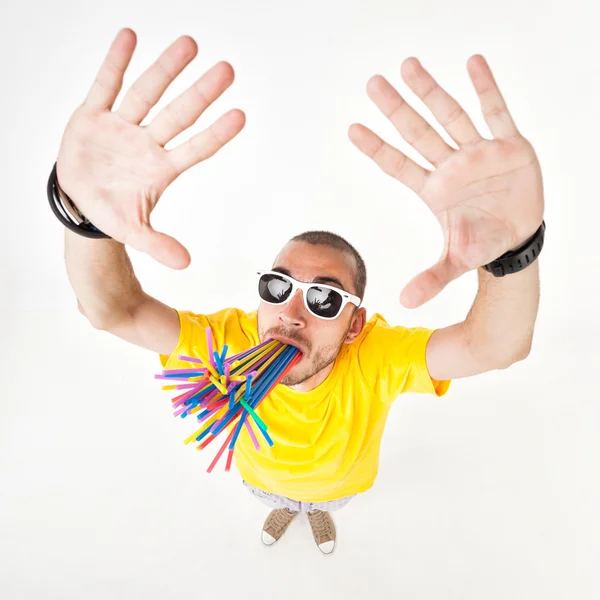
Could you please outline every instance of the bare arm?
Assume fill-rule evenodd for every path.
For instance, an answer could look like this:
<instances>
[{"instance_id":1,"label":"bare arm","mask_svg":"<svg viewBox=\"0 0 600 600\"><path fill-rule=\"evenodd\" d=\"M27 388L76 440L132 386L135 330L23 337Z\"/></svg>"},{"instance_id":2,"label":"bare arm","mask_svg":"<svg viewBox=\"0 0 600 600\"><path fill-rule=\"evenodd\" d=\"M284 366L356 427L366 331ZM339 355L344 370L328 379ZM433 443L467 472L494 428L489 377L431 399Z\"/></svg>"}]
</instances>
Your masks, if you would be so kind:
<instances>
[{"instance_id":1,"label":"bare arm","mask_svg":"<svg viewBox=\"0 0 600 600\"><path fill-rule=\"evenodd\" d=\"M479 293L465 321L437 331L429 338L426 353L427 366L432 379L443 380L465 377L486 371L505 368L529 355L539 302L539 261L521 271L497 279L481 267L519 246L535 233L543 220L544 198L541 168L533 147L518 131L487 62L481 55L474 55L466 62L469 75L479 96L482 112L494 139L483 138L471 119L454 98L447 93L415 57L406 58L401 67L403 79L417 96L422 100L458 147L454 148L381 76L373 76L366 85L369 95L406 141L434 166L433 170L426 169L363 125L355 124L349 130L351 141L386 173L399 180L418 195L436 216L443 230L445 241L442 253L436 264L414 277L401 293L401 302L407 307L417 307L434 297L449 283L469 271L478 268Z\"/></svg>"},{"instance_id":2,"label":"bare arm","mask_svg":"<svg viewBox=\"0 0 600 600\"><path fill-rule=\"evenodd\" d=\"M129 342L161 354L170 355L176 346L179 338L180 325L177 311L145 293L135 275L131 262L123 244L114 240L91 240L65 229L65 258L68 276L78 300L79 310L95 328L107 331Z\"/></svg>"},{"instance_id":3,"label":"bare arm","mask_svg":"<svg viewBox=\"0 0 600 600\"><path fill-rule=\"evenodd\" d=\"M90 239L76 234L65 228L65 259L68 276L78 301L79 309L95 327L102 328L120 321L126 316L131 316L135 308L141 302L142 288L134 273L132 265L123 244L112 239Z\"/></svg>"},{"instance_id":4,"label":"bare arm","mask_svg":"<svg viewBox=\"0 0 600 600\"><path fill-rule=\"evenodd\" d=\"M469 339L474 352L483 358L491 361L495 358L505 366L528 356L532 345L535 324L538 312L540 297L539 259L524 270L498 279L482 268L478 268L479 292L465 322Z\"/></svg>"},{"instance_id":5,"label":"bare arm","mask_svg":"<svg viewBox=\"0 0 600 600\"><path fill-rule=\"evenodd\" d=\"M77 297L79 309L97 329L102 329L147 349L169 355L177 345L180 329L178 314L175 310L145 293L135 275L124 245L146 253L168 267L182 269L190 263L189 253L175 238L153 229L150 215L167 186L189 168L211 157L240 132L245 122L245 114L238 110L229 111L204 130L172 149L166 150L165 145L197 121L202 114L234 81L232 66L223 61L216 64L191 86L167 105L145 126L139 126L173 80L196 55L198 46L190 36L181 36L133 83L117 109L113 109L138 38L132 30L124 28L117 34L85 100L72 115L65 129L57 160L57 179L61 188L88 219L112 239L89 239L65 229L65 258L69 279Z\"/></svg>"},{"instance_id":6,"label":"bare arm","mask_svg":"<svg viewBox=\"0 0 600 600\"><path fill-rule=\"evenodd\" d=\"M479 290L465 321L436 331L429 339L426 353L427 367L432 378L440 380L466 377L496 369L504 369L528 356L531 348L540 297L539 259L524 270L501 278L496 278L482 268L478 268Z\"/></svg>"}]
</instances>

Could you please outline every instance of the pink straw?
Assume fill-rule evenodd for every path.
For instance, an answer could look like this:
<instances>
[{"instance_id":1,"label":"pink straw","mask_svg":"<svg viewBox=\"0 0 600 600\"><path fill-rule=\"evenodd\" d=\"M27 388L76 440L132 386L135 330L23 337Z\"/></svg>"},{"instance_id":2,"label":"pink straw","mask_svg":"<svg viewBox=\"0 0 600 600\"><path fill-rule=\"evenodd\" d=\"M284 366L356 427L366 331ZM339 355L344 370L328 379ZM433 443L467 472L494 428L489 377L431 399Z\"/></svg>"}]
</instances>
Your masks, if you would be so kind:
<instances>
[{"instance_id":1,"label":"pink straw","mask_svg":"<svg viewBox=\"0 0 600 600\"><path fill-rule=\"evenodd\" d=\"M200 360L194 357L191 357L183 355L179 355L177 359L181 360L195 363L202 364L204 363Z\"/></svg>"},{"instance_id":2,"label":"pink straw","mask_svg":"<svg viewBox=\"0 0 600 600\"><path fill-rule=\"evenodd\" d=\"M250 423L250 419L246 419L245 418L244 423L253 442L254 446L256 450L260 450L260 446L254 432Z\"/></svg>"},{"instance_id":3,"label":"pink straw","mask_svg":"<svg viewBox=\"0 0 600 600\"><path fill-rule=\"evenodd\" d=\"M212 332L210 326L205 329L206 333L207 341L208 348L209 360L212 366L216 368L216 363L214 358L213 347L213 343Z\"/></svg>"}]
</instances>

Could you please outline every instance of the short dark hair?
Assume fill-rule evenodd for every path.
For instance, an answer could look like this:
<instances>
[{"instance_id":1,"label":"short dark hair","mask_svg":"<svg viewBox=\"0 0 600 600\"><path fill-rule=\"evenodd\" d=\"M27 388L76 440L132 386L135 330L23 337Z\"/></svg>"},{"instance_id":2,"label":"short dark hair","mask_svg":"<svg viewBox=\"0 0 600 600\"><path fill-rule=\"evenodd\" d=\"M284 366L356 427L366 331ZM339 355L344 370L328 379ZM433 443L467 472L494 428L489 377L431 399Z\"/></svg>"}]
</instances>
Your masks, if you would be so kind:
<instances>
[{"instance_id":1,"label":"short dark hair","mask_svg":"<svg viewBox=\"0 0 600 600\"><path fill-rule=\"evenodd\" d=\"M355 289L355 294L363 300L367 281L366 266L364 260L356 249L346 240L342 237L332 232L323 230L312 230L304 232L293 237L290 241L300 241L315 245L325 245L339 250L353 256L356 264L356 269L354 275L353 281Z\"/></svg>"}]
</instances>

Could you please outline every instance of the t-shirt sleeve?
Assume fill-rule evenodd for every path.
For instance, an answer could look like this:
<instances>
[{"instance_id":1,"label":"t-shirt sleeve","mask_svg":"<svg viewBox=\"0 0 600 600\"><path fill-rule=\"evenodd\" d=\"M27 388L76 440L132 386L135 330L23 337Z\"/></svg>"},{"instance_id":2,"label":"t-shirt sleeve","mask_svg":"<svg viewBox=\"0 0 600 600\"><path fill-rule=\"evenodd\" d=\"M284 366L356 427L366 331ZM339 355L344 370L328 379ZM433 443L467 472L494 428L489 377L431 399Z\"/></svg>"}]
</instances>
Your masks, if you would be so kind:
<instances>
[{"instance_id":1,"label":"t-shirt sleeve","mask_svg":"<svg viewBox=\"0 0 600 600\"><path fill-rule=\"evenodd\" d=\"M426 348L430 337L437 330L423 327L390 326L383 318L378 318L372 328L366 334L357 349L359 365L364 377L384 402L391 402L400 394L408 392L434 394L439 397L448 391L451 380L433 380L428 371L426 361Z\"/></svg>"},{"instance_id":2,"label":"t-shirt sleeve","mask_svg":"<svg viewBox=\"0 0 600 600\"><path fill-rule=\"evenodd\" d=\"M200 314L187 310L177 310L180 323L180 331L177 345L170 356L159 354L160 363L164 369L179 368L182 361L178 358L180 355L196 357L203 360L208 359L208 350L206 328L210 326L213 342L213 350L222 351L224 344L228 345L227 357L237 353L254 343L246 325L248 314L237 308L228 308L211 314Z\"/></svg>"}]
</instances>

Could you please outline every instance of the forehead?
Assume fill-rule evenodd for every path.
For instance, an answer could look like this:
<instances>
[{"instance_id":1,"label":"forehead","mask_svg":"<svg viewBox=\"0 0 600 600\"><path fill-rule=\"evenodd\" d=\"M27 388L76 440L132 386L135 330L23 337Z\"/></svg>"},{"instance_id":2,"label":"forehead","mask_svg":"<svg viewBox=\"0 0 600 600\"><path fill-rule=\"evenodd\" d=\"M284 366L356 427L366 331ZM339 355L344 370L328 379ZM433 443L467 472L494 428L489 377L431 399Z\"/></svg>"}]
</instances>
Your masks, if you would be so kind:
<instances>
[{"instance_id":1,"label":"forehead","mask_svg":"<svg viewBox=\"0 0 600 600\"><path fill-rule=\"evenodd\" d=\"M274 261L273 266L285 268L294 278L304 282L311 282L316 278L333 277L341 282L343 290L354 292L353 278L355 265L352 255L328 246L311 244L304 242L293 241L285 245ZM321 283L328 283L339 287L339 283L321 280Z\"/></svg>"}]
</instances>

